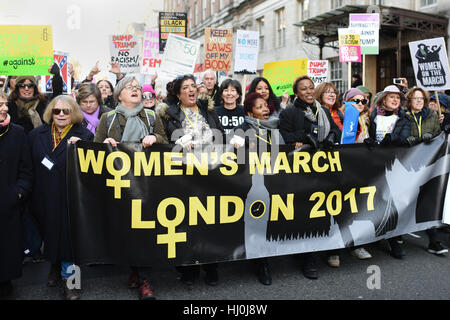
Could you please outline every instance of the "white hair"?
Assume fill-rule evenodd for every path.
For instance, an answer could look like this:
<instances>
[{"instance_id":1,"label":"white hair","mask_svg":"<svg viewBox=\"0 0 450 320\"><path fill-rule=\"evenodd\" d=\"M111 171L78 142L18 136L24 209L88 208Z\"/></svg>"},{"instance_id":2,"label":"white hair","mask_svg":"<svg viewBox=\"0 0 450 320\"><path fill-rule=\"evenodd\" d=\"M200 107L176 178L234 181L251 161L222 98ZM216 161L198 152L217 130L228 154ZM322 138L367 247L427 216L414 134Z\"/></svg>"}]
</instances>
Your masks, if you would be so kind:
<instances>
[{"instance_id":1,"label":"white hair","mask_svg":"<svg viewBox=\"0 0 450 320\"><path fill-rule=\"evenodd\" d=\"M204 81L204 79L207 74L211 74L214 75L215 79L216 77L216 75L214 71L210 69L206 69L208 70L204 71L202 78Z\"/></svg>"}]
</instances>

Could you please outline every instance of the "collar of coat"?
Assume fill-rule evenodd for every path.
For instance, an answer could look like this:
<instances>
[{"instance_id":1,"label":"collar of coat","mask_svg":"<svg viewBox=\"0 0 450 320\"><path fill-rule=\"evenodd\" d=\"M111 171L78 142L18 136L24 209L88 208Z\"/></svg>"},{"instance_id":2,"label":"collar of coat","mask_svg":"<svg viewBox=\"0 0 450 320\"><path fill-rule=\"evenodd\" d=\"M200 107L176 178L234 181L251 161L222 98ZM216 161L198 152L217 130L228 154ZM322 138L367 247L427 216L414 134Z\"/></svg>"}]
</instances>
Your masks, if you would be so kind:
<instances>
[{"instance_id":1,"label":"collar of coat","mask_svg":"<svg viewBox=\"0 0 450 320\"><path fill-rule=\"evenodd\" d=\"M431 115L430 109L427 107L423 107L422 110L422 118L425 119L430 115ZM411 110L409 110L406 112L406 116L409 120L414 121L414 116Z\"/></svg>"},{"instance_id":2,"label":"collar of coat","mask_svg":"<svg viewBox=\"0 0 450 320\"><path fill-rule=\"evenodd\" d=\"M169 120L172 118L180 119L179 113L180 115L181 110L178 105L169 105L163 102L158 105L157 110L158 115L162 118ZM200 94L197 99L197 105L201 111L205 113L209 111L214 111L214 102L210 96L206 94Z\"/></svg>"}]
</instances>

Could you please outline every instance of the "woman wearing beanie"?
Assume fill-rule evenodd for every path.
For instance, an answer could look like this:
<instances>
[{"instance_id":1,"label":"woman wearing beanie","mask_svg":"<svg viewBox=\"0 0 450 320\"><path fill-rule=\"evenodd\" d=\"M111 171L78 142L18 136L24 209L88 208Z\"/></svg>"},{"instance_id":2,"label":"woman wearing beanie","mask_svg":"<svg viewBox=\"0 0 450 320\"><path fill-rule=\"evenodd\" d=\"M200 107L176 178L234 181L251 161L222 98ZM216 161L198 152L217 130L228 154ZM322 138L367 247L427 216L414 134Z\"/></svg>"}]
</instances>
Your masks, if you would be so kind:
<instances>
[{"instance_id":1,"label":"woman wearing beanie","mask_svg":"<svg viewBox=\"0 0 450 320\"><path fill-rule=\"evenodd\" d=\"M11 122L8 114L7 97L6 93L0 91L0 196L1 200L0 211L0 300L10 297L13 289L11 280L21 277L22 273L23 250L22 227L21 213L24 199L27 197L31 190L32 180L32 165L31 158L26 136L23 128Z\"/></svg>"},{"instance_id":2,"label":"woman wearing beanie","mask_svg":"<svg viewBox=\"0 0 450 320\"><path fill-rule=\"evenodd\" d=\"M20 124L24 129L26 134L35 128L43 124L43 114L47 104L47 100L45 96L40 93L34 76L19 76L16 80L16 88L11 92L8 104L12 123Z\"/></svg>"},{"instance_id":3,"label":"woman wearing beanie","mask_svg":"<svg viewBox=\"0 0 450 320\"><path fill-rule=\"evenodd\" d=\"M142 88L142 99L144 108L155 110L156 102L156 95L154 90L151 84L144 84Z\"/></svg>"}]
</instances>

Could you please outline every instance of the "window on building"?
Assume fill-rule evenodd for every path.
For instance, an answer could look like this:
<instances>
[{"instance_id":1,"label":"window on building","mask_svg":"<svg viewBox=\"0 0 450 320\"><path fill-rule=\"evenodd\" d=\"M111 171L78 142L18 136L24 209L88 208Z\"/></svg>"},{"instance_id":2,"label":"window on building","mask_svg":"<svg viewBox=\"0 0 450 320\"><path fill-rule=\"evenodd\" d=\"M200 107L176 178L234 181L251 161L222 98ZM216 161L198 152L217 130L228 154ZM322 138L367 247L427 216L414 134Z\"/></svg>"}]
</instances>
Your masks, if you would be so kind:
<instances>
[{"instance_id":1,"label":"window on building","mask_svg":"<svg viewBox=\"0 0 450 320\"><path fill-rule=\"evenodd\" d=\"M202 17L203 15L203 20L206 20L209 15L207 13L207 5L206 0L202 0L202 6L203 12Z\"/></svg>"},{"instance_id":2,"label":"window on building","mask_svg":"<svg viewBox=\"0 0 450 320\"><path fill-rule=\"evenodd\" d=\"M197 7L198 17L197 24L198 24L203 21L202 13L202 9L201 4L202 4L202 0L199 0L197 3L198 9Z\"/></svg>"},{"instance_id":3,"label":"window on building","mask_svg":"<svg viewBox=\"0 0 450 320\"><path fill-rule=\"evenodd\" d=\"M437 3L437 0L421 0L420 3L421 7L423 7L433 5Z\"/></svg>"},{"instance_id":4,"label":"window on building","mask_svg":"<svg viewBox=\"0 0 450 320\"><path fill-rule=\"evenodd\" d=\"M193 21L193 26L196 26L197 25L199 20L198 13L197 3L195 3L193 7L194 9L194 20L196 21Z\"/></svg>"},{"instance_id":5,"label":"window on building","mask_svg":"<svg viewBox=\"0 0 450 320\"><path fill-rule=\"evenodd\" d=\"M211 10L210 8L211 15L214 15L216 12L216 0L211 0Z\"/></svg>"},{"instance_id":6,"label":"window on building","mask_svg":"<svg viewBox=\"0 0 450 320\"><path fill-rule=\"evenodd\" d=\"M220 5L219 10L219 11L223 9L225 6L225 0L220 0L219 7Z\"/></svg>"},{"instance_id":7,"label":"window on building","mask_svg":"<svg viewBox=\"0 0 450 320\"><path fill-rule=\"evenodd\" d=\"M330 78L331 82L335 85L338 90L339 93L344 93L347 89L347 81L344 80L343 75L342 63L337 60L331 60L330 63Z\"/></svg>"},{"instance_id":8,"label":"window on building","mask_svg":"<svg viewBox=\"0 0 450 320\"><path fill-rule=\"evenodd\" d=\"M276 24L276 47L281 47L285 46L286 25L285 16L285 10L286 9L282 8L276 11L275 12L276 20L275 18Z\"/></svg>"},{"instance_id":9,"label":"window on building","mask_svg":"<svg viewBox=\"0 0 450 320\"><path fill-rule=\"evenodd\" d=\"M297 22L303 21L309 19L309 0L297 0ZM298 43L302 41L302 29L299 27L297 27L297 41Z\"/></svg>"},{"instance_id":10,"label":"window on building","mask_svg":"<svg viewBox=\"0 0 450 320\"><path fill-rule=\"evenodd\" d=\"M259 32L259 50L260 52L264 51L264 17L262 17L256 20L257 27L257 31Z\"/></svg>"},{"instance_id":11,"label":"window on building","mask_svg":"<svg viewBox=\"0 0 450 320\"><path fill-rule=\"evenodd\" d=\"M343 0L331 0L331 9L336 9L343 6Z\"/></svg>"}]
</instances>

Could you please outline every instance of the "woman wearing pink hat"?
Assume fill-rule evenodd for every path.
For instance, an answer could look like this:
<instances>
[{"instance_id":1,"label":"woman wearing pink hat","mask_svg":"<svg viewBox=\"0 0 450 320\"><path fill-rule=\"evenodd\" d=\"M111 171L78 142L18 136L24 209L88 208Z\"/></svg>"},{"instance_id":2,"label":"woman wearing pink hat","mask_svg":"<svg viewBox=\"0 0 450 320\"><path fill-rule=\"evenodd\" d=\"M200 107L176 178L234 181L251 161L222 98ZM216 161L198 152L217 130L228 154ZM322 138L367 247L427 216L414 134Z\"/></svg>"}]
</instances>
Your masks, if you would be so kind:
<instances>
[{"instance_id":1,"label":"woman wearing pink hat","mask_svg":"<svg viewBox=\"0 0 450 320\"><path fill-rule=\"evenodd\" d=\"M156 102L156 95L154 90L151 84L144 84L142 88L142 99L144 108L153 109L155 108Z\"/></svg>"}]
</instances>

